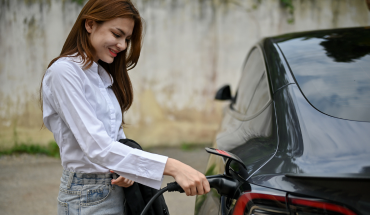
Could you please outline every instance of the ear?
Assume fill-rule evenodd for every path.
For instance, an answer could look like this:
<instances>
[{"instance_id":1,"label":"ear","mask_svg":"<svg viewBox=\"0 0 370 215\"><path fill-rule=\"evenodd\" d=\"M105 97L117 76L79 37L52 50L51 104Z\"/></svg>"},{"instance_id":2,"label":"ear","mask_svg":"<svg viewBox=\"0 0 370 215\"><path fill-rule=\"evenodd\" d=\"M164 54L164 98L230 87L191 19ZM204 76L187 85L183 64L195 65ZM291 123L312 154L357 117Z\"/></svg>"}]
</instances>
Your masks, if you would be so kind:
<instances>
[{"instance_id":1,"label":"ear","mask_svg":"<svg viewBox=\"0 0 370 215\"><path fill-rule=\"evenodd\" d=\"M93 29L94 24L95 26L95 22L94 20L86 19L85 22L85 27L88 33L92 33Z\"/></svg>"}]
</instances>

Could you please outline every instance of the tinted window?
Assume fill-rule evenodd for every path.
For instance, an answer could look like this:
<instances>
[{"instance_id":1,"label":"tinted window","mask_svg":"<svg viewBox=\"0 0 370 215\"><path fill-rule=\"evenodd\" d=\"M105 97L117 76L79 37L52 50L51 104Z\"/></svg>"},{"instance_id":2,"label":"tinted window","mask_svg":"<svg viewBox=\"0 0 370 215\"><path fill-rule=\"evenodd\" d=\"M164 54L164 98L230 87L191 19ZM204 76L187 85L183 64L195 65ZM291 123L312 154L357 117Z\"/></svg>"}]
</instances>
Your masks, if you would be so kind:
<instances>
[{"instance_id":1,"label":"tinted window","mask_svg":"<svg viewBox=\"0 0 370 215\"><path fill-rule=\"evenodd\" d=\"M236 100L234 106L233 104L233 109L244 115L250 116L256 114L264 108L270 100L270 96L267 76L265 71L264 62L259 50L256 48L251 51L242 73L242 76L239 83L238 92L236 96Z\"/></svg>"},{"instance_id":2,"label":"tinted window","mask_svg":"<svg viewBox=\"0 0 370 215\"><path fill-rule=\"evenodd\" d=\"M254 171L268 159L270 158L275 151L277 145L276 136L273 130L273 108L268 81L266 74L263 57L259 49L255 47L250 53L243 69L238 88L236 98L236 102L232 104L232 109L226 109L226 113L219 133L216 138L218 148L231 152L239 156L247 166L249 174Z\"/></svg>"},{"instance_id":3,"label":"tinted window","mask_svg":"<svg viewBox=\"0 0 370 215\"><path fill-rule=\"evenodd\" d=\"M297 83L305 96L310 103L319 110L329 115L345 119L364 121L370 121L370 54L370 29L350 29L346 30L327 31L318 33L311 33L278 43L290 66Z\"/></svg>"}]
</instances>

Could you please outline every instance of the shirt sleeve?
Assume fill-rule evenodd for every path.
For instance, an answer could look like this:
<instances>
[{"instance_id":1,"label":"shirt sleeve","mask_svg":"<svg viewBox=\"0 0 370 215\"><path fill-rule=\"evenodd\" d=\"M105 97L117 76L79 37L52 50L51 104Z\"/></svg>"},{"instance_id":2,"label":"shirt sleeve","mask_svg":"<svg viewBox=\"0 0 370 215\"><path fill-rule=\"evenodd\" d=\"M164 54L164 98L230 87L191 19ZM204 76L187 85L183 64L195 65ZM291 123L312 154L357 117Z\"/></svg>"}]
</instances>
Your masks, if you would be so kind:
<instances>
[{"instance_id":1,"label":"shirt sleeve","mask_svg":"<svg viewBox=\"0 0 370 215\"><path fill-rule=\"evenodd\" d=\"M91 106L84 93L84 76L78 73L74 67L67 62L56 62L60 65L50 68L50 83L48 84L55 103L57 107L57 112L72 132L85 155L91 162L98 164L114 171L118 174L135 181L157 189L160 187L163 177L164 168L167 161L167 157L131 148L112 139L106 131L102 122L97 117L92 106Z\"/></svg>"}]
</instances>

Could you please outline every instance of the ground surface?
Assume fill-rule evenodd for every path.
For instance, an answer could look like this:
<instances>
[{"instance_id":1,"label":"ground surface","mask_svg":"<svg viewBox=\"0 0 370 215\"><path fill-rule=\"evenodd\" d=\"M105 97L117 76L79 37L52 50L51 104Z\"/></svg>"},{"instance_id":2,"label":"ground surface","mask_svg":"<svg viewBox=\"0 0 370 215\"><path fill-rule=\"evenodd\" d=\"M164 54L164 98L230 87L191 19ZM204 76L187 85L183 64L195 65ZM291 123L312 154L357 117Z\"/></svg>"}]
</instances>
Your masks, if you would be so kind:
<instances>
[{"instance_id":1,"label":"ground surface","mask_svg":"<svg viewBox=\"0 0 370 215\"><path fill-rule=\"evenodd\" d=\"M21 155L5 156L0 157L0 215L47 215L56 214L57 201L56 202L62 169L59 159L38 155L30 155L25 154ZM204 172L208 156L204 149L199 148L188 151L184 151L177 148L155 148L150 150L151 152L169 156L188 164L202 172ZM188 215L193 214L195 202L195 197L188 197L184 194L166 192L164 195L171 215ZM170 177L165 177L162 187L174 180Z\"/></svg>"}]
</instances>

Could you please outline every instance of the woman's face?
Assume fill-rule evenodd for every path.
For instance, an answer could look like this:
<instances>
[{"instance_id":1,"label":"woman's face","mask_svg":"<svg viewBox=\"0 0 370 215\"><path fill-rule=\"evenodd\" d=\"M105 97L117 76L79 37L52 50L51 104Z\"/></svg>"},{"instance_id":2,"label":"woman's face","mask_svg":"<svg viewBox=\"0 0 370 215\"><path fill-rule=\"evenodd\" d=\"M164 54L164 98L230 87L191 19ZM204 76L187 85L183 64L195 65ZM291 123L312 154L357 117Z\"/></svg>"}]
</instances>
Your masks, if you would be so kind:
<instances>
[{"instance_id":1,"label":"woman's face","mask_svg":"<svg viewBox=\"0 0 370 215\"><path fill-rule=\"evenodd\" d=\"M96 52L93 60L96 62L99 60L101 60L109 64L113 62L118 53L125 50L127 47L127 43L130 39L134 26L134 20L130 18L117 18L98 24L92 20L86 20L85 25L86 30L90 33L90 41Z\"/></svg>"}]
</instances>

